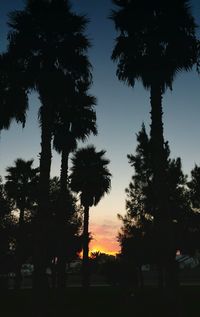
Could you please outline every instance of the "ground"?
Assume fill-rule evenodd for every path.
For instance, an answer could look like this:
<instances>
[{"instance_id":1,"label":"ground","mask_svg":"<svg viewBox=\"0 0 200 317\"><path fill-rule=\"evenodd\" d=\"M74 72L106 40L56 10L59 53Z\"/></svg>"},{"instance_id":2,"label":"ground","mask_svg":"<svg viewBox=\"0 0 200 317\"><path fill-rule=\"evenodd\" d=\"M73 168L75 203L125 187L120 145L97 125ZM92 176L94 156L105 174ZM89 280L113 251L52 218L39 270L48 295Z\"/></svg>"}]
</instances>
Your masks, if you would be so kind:
<instances>
[{"instance_id":1,"label":"ground","mask_svg":"<svg viewBox=\"0 0 200 317\"><path fill-rule=\"evenodd\" d=\"M158 289L151 287L147 287L144 291L133 294L125 289L117 287L105 287L91 287L87 294L81 287L70 287L66 289L64 299L58 298L52 292L49 294L48 307L48 317L58 317L63 316L76 317L80 316L95 317L144 317L142 316L151 317L200 317L200 286L193 286L181 287L180 292L180 297L178 301L178 307L176 304L171 310L169 303L164 296L162 296ZM9 290L1 293L1 306L0 311L2 317L13 317L18 316L23 317L32 316L32 311L31 290L29 289L19 291Z\"/></svg>"}]
</instances>

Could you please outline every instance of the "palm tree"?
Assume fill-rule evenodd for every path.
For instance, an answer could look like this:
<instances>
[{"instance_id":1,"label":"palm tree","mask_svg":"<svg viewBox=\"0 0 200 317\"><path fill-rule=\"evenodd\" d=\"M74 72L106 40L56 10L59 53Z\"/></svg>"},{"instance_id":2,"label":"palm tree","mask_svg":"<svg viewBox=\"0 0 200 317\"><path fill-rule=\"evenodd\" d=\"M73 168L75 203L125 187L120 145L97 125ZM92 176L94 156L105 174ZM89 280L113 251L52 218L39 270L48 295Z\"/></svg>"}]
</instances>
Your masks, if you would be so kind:
<instances>
[{"instance_id":1,"label":"palm tree","mask_svg":"<svg viewBox=\"0 0 200 317\"><path fill-rule=\"evenodd\" d=\"M51 144L53 125L53 121L60 105L63 104L63 95L70 95L71 87L76 87L81 81L91 83L91 66L88 60L87 54L87 50L90 44L84 33L87 23L85 16L77 15L71 12L71 9L67 0L27 0L25 9L21 11L15 11L10 14L10 19L9 24L11 31L9 34L9 53L13 58L23 69L29 87L38 91L41 104L40 114L41 134L40 173L39 187L38 208L37 240L35 254L35 287L40 291L45 288L46 250L45 252L46 244L45 238L48 230L48 219L50 218L49 197L49 184L51 160Z\"/></svg>"},{"instance_id":2,"label":"palm tree","mask_svg":"<svg viewBox=\"0 0 200 317\"><path fill-rule=\"evenodd\" d=\"M51 149L52 127L55 111L63 101L62 98L67 90L69 96L71 87L75 85L82 80L90 81L91 77L90 69L90 65L85 54L89 46L89 42L83 33L87 23L86 17L75 15L70 11L70 7L67 0L53 0L49 1L43 0L27 0L25 9L22 11L15 11L10 14L10 19L9 23L11 30L9 37L9 54L16 60L18 64L23 65L27 80L30 86L38 91L42 106L40 110L40 120L42 133L40 165L40 188L39 207L38 214L42 217L48 215L49 193L49 178L51 159Z\"/></svg>"},{"instance_id":3,"label":"palm tree","mask_svg":"<svg viewBox=\"0 0 200 317\"><path fill-rule=\"evenodd\" d=\"M61 201L66 202L67 193L68 189L68 161L70 152L72 152L76 149L78 141L85 141L91 133L97 136L96 114L93 108L96 103L96 99L91 95L86 94L89 88L87 84L86 88L85 85L81 85L78 92L76 92L71 103L66 105L64 104L62 109L58 113L54 123L53 144L56 151L61 154L60 184L60 191Z\"/></svg>"},{"instance_id":4,"label":"palm tree","mask_svg":"<svg viewBox=\"0 0 200 317\"><path fill-rule=\"evenodd\" d=\"M190 12L190 8L187 0L176 0L152 1L144 0L140 1L128 0L113 0L113 3L118 6L119 10L113 10L111 17L115 24L116 29L119 33L112 55L112 59L118 63L117 74L118 78L133 88L136 80L141 81L145 89L150 90L151 112L151 129L150 134L151 138L153 181L153 187L154 219L155 229L160 237L157 242L162 246L162 251L160 255L160 260L163 265L166 265L166 270L170 270L174 265L175 256L173 226L169 205L169 195L165 180L167 164L165 156L162 115L162 96L167 88L172 88L173 81L177 74L182 70L189 71L197 61L198 49L198 42L195 35L196 26L193 18Z\"/></svg>"},{"instance_id":5,"label":"palm tree","mask_svg":"<svg viewBox=\"0 0 200 317\"><path fill-rule=\"evenodd\" d=\"M65 253L66 245L64 244L66 233L66 221L70 221L70 216L71 202L68 184L68 164L69 154L76 149L78 140L84 141L88 137L90 133L97 134L96 121L96 114L93 108L96 102L95 98L87 93L89 86L87 85L79 85L79 90L75 92L70 104L64 105L57 115L54 125L54 134L53 143L54 147L58 153L61 153L60 185L60 193L57 208L57 217L59 229L59 233L62 237L57 237L61 253L58 257L58 268L59 272L58 287L64 287L65 283L63 283L65 274L66 260ZM66 100L69 104L69 99Z\"/></svg>"},{"instance_id":6,"label":"palm tree","mask_svg":"<svg viewBox=\"0 0 200 317\"><path fill-rule=\"evenodd\" d=\"M51 230L52 230L48 246L49 253L49 264L51 267L53 272L52 275L52 287L55 288L62 293L62 291L65 287L66 281L66 261L70 262L81 248L80 237L82 222L82 211L77 205L77 201L76 196L69 193L68 200L67 211L67 217L63 218L61 222L60 212L58 204L60 193L60 181L58 177L53 177L55 178L50 179L50 192L51 210L53 217L53 224Z\"/></svg>"},{"instance_id":7,"label":"palm tree","mask_svg":"<svg viewBox=\"0 0 200 317\"><path fill-rule=\"evenodd\" d=\"M37 201L37 188L38 176L39 168L32 168L33 160L26 161L22 159L15 159L14 166L10 166L6 168L7 175L5 177L6 181L5 186L5 190L9 198L13 203L13 209L19 209L19 224L18 228L17 241L16 258L17 258L15 287L18 288L20 287L21 275L21 267L23 263L23 246L24 234L23 234L25 219L25 212L31 210Z\"/></svg>"},{"instance_id":8,"label":"palm tree","mask_svg":"<svg viewBox=\"0 0 200 317\"><path fill-rule=\"evenodd\" d=\"M141 81L144 87L150 91L151 107L151 137L153 161L154 181L154 211L157 221L169 217L169 213L167 199L167 189L165 185L165 177L166 161L164 155L164 143L162 113L162 96L167 88L172 88L172 84L174 79L179 72L183 70L190 71L197 60L197 46L198 42L195 36L195 30L196 26L189 7L187 0L181 0L151 1L145 0L139 1L113 0L113 3L120 8L112 12L111 18L114 22L119 35L116 40L116 44L112 54L112 59L118 63L117 74L118 78L133 88L136 80Z\"/></svg>"},{"instance_id":9,"label":"palm tree","mask_svg":"<svg viewBox=\"0 0 200 317\"><path fill-rule=\"evenodd\" d=\"M74 154L72 158L72 163L70 179L70 186L73 191L80 194L81 205L84 207L84 216L83 239L83 286L88 288L89 282L88 254L89 252L89 233L88 229L89 225L89 209L92 205L96 206L103 196L110 191L111 185L111 175L108 169L109 160L104 157L105 152L104 150L97 152L94 146L88 146L88 147L77 150Z\"/></svg>"}]
</instances>

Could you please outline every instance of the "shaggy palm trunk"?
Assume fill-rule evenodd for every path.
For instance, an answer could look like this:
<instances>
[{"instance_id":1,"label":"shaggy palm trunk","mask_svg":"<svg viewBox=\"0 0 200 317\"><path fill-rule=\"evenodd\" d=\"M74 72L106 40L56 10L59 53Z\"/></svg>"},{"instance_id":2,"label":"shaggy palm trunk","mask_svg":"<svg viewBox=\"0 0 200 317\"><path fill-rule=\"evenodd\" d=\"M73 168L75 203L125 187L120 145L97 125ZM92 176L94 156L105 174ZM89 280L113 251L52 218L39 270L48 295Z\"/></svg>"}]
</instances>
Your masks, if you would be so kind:
<instances>
[{"instance_id":1,"label":"shaggy palm trunk","mask_svg":"<svg viewBox=\"0 0 200 317\"><path fill-rule=\"evenodd\" d=\"M67 147L65 147L62 152L61 163L60 180L60 185L61 195L63 195L64 199L65 199L67 191L68 191L68 168L69 152Z\"/></svg>"},{"instance_id":2,"label":"shaggy palm trunk","mask_svg":"<svg viewBox=\"0 0 200 317\"><path fill-rule=\"evenodd\" d=\"M82 283L83 287L87 289L89 286L89 206L85 206L84 211L84 219L83 238L83 254L82 271Z\"/></svg>"},{"instance_id":3,"label":"shaggy palm trunk","mask_svg":"<svg viewBox=\"0 0 200 317\"><path fill-rule=\"evenodd\" d=\"M166 171L167 161L164 148L163 123L162 120L162 91L159 85L154 84L151 88L151 134L152 156L153 181L153 185L155 221L155 231L157 235L157 252L159 264L165 268L165 285L171 289L175 278L174 271L172 273L173 264L171 264L175 262L175 247L173 233L173 226L169 208L169 197L166 180Z\"/></svg>"},{"instance_id":4,"label":"shaggy palm trunk","mask_svg":"<svg viewBox=\"0 0 200 317\"><path fill-rule=\"evenodd\" d=\"M65 242L66 228L66 224L69 217L67 213L68 201L68 164L69 152L67 147L64 147L61 156L61 161L60 182L60 192L59 213L58 218L59 240L58 242L59 250L57 268L57 283L58 289L62 289L65 288L66 282L66 271L65 273L66 265L66 247Z\"/></svg>"},{"instance_id":5,"label":"shaggy palm trunk","mask_svg":"<svg viewBox=\"0 0 200 317\"><path fill-rule=\"evenodd\" d=\"M43 219L44 219L50 216L49 210L49 192L51 160L52 156L51 150L52 128L52 118L51 109L49 112L48 107L43 107L43 109L41 115L41 119L42 123L41 128L42 129L41 134L41 142L40 165L40 175L39 184L38 207L38 218Z\"/></svg>"},{"instance_id":6,"label":"shaggy palm trunk","mask_svg":"<svg viewBox=\"0 0 200 317\"><path fill-rule=\"evenodd\" d=\"M42 124L41 125L41 142L40 165L40 177L39 181L38 204L38 212L36 221L35 225L34 248L34 264L33 287L35 304L35 316L45 316L46 303L47 289L48 285L46 273L48 252L47 250L49 245L49 229L51 224L50 222L51 220L49 206L49 182L50 176L51 156L51 138L52 134L51 129L52 123L52 119L51 113L49 113L48 107L43 106L41 117Z\"/></svg>"},{"instance_id":7,"label":"shaggy palm trunk","mask_svg":"<svg viewBox=\"0 0 200 317\"><path fill-rule=\"evenodd\" d=\"M166 161L164 149L163 123L162 120L162 93L161 88L157 85L152 85L151 90L151 139L152 157L153 179L154 210L156 221L163 221L164 218L168 218L167 199L167 191L165 171L166 167Z\"/></svg>"}]
</instances>

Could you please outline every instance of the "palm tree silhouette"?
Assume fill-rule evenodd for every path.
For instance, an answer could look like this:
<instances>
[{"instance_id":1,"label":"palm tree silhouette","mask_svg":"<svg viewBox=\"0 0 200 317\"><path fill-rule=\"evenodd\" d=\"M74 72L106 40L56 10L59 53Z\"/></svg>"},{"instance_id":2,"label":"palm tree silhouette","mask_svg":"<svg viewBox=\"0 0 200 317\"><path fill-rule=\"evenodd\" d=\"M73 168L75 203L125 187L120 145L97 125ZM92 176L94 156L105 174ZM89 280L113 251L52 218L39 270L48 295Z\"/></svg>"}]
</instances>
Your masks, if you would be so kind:
<instances>
[{"instance_id":1,"label":"palm tree silhouette","mask_svg":"<svg viewBox=\"0 0 200 317\"><path fill-rule=\"evenodd\" d=\"M66 260L65 253L66 246L64 242L65 241L64 236L66 236L66 227L65 225L66 221L70 221L70 216L71 202L68 184L68 164L69 154L76 149L78 140L84 141L90 134L90 133L97 134L96 121L96 114L93 108L96 102L95 98L87 93L90 85L80 84L77 91L75 91L70 101L66 97L67 103L63 101L63 106L57 114L54 125L53 141L53 145L57 152L62 154L61 155L60 184L60 193L57 206L57 217L59 229L58 231L60 236L58 239L60 254L58 257L58 274L61 278L58 278L58 288L64 287L65 283L63 283L65 275Z\"/></svg>"},{"instance_id":2,"label":"palm tree silhouette","mask_svg":"<svg viewBox=\"0 0 200 317\"><path fill-rule=\"evenodd\" d=\"M57 117L55 118L53 136L53 145L56 151L61 154L60 184L60 192L62 201L66 202L68 186L68 166L69 154L74 151L77 147L78 141L85 141L91 133L97 136L96 114L93 108L96 103L96 99L91 95L87 94L87 90L89 89L89 85L85 85L81 84L79 88L78 92L76 91L73 96L70 104L64 104L62 109L57 113ZM65 213L65 206L63 211Z\"/></svg>"},{"instance_id":3,"label":"palm tree silhouette","mask_svg":"<svg viewBox=\"0 0 200 317\"><path fill-rule=\"evenodd\" d=\"M6 181L5 186L5 190L9 199L13 202L13 206L15 209L19 209L19 222L17 238L16 259L17 257L16 270L15 287L19 289L21 282L21 267L23 263L23 245L24 235L23 235L25 216L25 212L31 210L37 201L37 190L38 176L39 168L32 168L33 160L26 161L20 158L15 160L14 166L10 166L6 168L7 175L5 177Z\"/></svg>"},{"instance_id":4,"label":"palm tree silhouette","mask_svg":"<svg viewBox=\"0 0 200 317\"><path fill-rule=\"evenodd\" d=\"M9 43L8 50L10 55L16 63L22 67L24 75L30 88L36 90L39 94L41 105L39 116L40 117L41 133L40 172L38 204L38 220L36 238L36 244L34 270L34 288L39 290L36 295L46 288L45 272L47 263L46 240L49 222L51 217L49 205L49 184L51 161L51 144L54 118L59 108L63 103L63 95L70 94L71 87L76 87L81 81L91 83L91 66L88 60L87 54L87 50L90 44L84 33L87 23L85 16L77 15L71 12L71 9L67 0L54 0L50 1L42 0L27 0L25 9L21 11L15 11L10 14L9 25L11 29L9 36Z\"/></svg>"},{"instance_id":5,"label":"palm tree silhouette","mask_svg":"<svg viewBox=\"0 0 200 317\"><path fill-rule=\"evenodd\" d=\"M151 107L151 137L153 162L154 182L154 211L156 219L169 217L169 213L167 199L167 189L165 185L165 174L166 162L164 154L164 143L162 114L162 96L167 88L172 88L172 84L174 79L179 72L183 70L190 71L197 60L197 50L198 42L195 36L195 30L196 26L193 18L187 0L163 1L150 1L146 0L138 1L133 1L113 0L113 3L120 8L112 12L111 18L114 22L119 35L116 40L116 44L112 54L112 59L118 63L117 74L118 78L133 87L136 80L141 81L144 87L150 91Z\"/></svg>"},{"instance_id":6,"label":"palm tree silhouette","mask_svg":"<svg viewBox=\"0 0 200 317\"><path fill-rule=\"evenodd\" d=\"M63 100L63 93L66 97L66 90L70 96L71 87L74 87L83 80L90 82L91 79L90 66L86 53L89 46L89 42L83 33L87 23L86 17L76 15L71 12L68 1L64 0L59 1L33 0L27 0L25 9L21 11L15 11L10 14L10 19L9 23L11 30L9 37L9 53L17 63L23 68L29 87L35 89L39 94L40 100L42 105L40 110L41 138L40 175L39 216L43 217L48 214L49 196L49 177L51 161L51 142L54 116Z\"/></svg>"},{"instance_id":7,"label":"palm tree silhouette","mask_svg":"<svg viewBox=\"0 0 200 317\"><path fill-rule=\"evenodd\" d=\"M111 175L108 169L109 160L104 157L105 153L104 150L97 152L94 146L88 146L88 147L77 150L74 154L72 158L72 163L70 179L70 186L73 191L80 194L81 205L84 206L84 217L83 240L83 286L88 288L89 284L89 269L88 265L89 257L89 229L88 231L89 223L89 208L92 206L96 206L103 196L110 191L111 185Z\"/></svg>"},{"instance_id":8,"label":"palm tree silhouette","mask_svg":"<svg viewBox=\"0 0 200 317\"><path fill-rule=\"evenodd\" d=\"M175 257L176 251L174 247L174 241L175 237L173 229L173 224L169 202L169 195L166 183L166 171L167 165L164 148L163 122L162 119L162 96L168 87L172 90L172 83L177 74L182 70L189 71L198 60L198 43L195 33L196 26L193 18L190 12L190 8L187 0L148 1L148 0L137 1L113 0L113 3L118 6L119 10L113 11L111 17L115 24L116 29L119 33L112 55L112 59L118 63L117 72L118 78L133 88L136 80L141 81L144 87L150 91L151 112L151 128L150 132L152 153L152 160L153 182L152 188L153 192L154 216L154 229L159 237L156 242L160 251L159 258L160 256L161 265L166 267L167 286L172 286L174 278L170 279L175 271Z\"/></svg>"}]
</instances>

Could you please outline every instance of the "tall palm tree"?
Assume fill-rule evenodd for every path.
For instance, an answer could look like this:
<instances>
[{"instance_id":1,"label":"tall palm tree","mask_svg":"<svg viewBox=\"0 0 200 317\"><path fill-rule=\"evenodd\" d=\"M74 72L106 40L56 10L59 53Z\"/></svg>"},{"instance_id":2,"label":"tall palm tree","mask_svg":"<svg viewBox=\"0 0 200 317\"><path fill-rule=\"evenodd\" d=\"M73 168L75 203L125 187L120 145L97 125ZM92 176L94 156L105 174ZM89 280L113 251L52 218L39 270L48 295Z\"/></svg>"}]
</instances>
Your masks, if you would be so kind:
<instances>
[{"instance_id":1,"label":"tall palm tree","mask_svg":"<svg viewBox=\"0 0 200 317\"><path fill-rule=\"evenodd\" d=\"M50 191L51 209L54 221L52 228L52 232L48 246L49 252L49 263L51 266L53 272L52 275L53 288L57 288L57 290L62 292L63 288L65 288L66 280L66 261L70 262L77 253L82 244L78 241L82 240L80 236L81 231L82 221L82 213L80 209L77 205L77 200L74 194L69 193L67 207L65 204L65 209L67 209L67 215L61 222L58 203L60 194L60 181L58 177L55 177L50 180Z\"/></svg>"},{"instance_id":2,"label":"tall palm tree","mask_svg":"<svg viewBox=\"0 0 200 317\"><path fill-rule=\"evenodd\" d=\"M160 256L162 263L168 263L172 267L174 263L176 250L174 248L173 224L170 216L169 199L168 189L165 183L167 162L164 152L164 143L162 113L162 96L167 88L172 88L173 80L180 71L189 71L197 61L198 49L198 42L195 35L196 26L193 18L190 12L190 8L187 0L174 0L154 1L142 0L138 1L134 0L113 0L113 3L118 6L118 10L113 11L111 17L115 24L116 29L119 33L112 55L112 59L118 63L117 72L118 78L133 88L136 80L141 81L144 87L150 91L151 111L151 129L150 134L151 138L153 181L154 217L155 229L160 237L157 242L163 248L157 248L163 250Z\"/></svg>"},{"instance_id":3,"label":"tall palm tree","mask_svg":"<svg viewBox=\"0 0 200 317\"><path fill-rule=\"evenodd\" d=\"M6 181L5 186L5 190L9 198L13 203L13 208L19 209L19 222L17 238L17 243L16 256L17 260L16 267L16 274L15 287L18 288L20 287L21 275L21 267L23 263L23 243L24 237L23 233L25 220L25 212L31 210L37 201L37 187L39 168L33 168L33 160L26 161L22 159L15 159L14 166L10 166L6 168L7 175L5 177Z\"/></svg>"},{"instance_id":4,"label":"tall palm tree","mask_svg":"<svg viewBox=\"0 0 200 317\"><path fill-rule=\"evenodd\" d=\"M71 12L70 6L67 0L27 0L25 9L21 11L15 11L10 14L9 24L11 31L9 34L9 53L13 58L23 69L29 87L38 91L41 104L40 114L41 134L40 173L38 205L38 218L36 239L35 264L35 280L34 286L40 291L45 288L46 251L45 247L48 228L47 224L50 217L49 198L49 181L51 161L51 143L54 117L59 107L63 102L63 94L70 94L71 86L76 87L79 82L91 82L91 66L88 60L87 54L87 50L90 44L84 33L87 23L85 16L77 15Z\"/></svg>"},{"instance_id":5,"label":"tall palm tree","mask_svg":"<svg viewBox=\"0 0 200 317\"><path fill-rule=\"evenodd\" d=\"M151 107L151 135L153 162L154 178L154 194L155 206L154 210L156 219L165 218L169 218L169 211L167 207L167 189L165 185L165 173L166 163L164 155L164 143L162 113L162 96L167 88L172 88L172 84L174 79L179 72L183 70L190 71L197 60L197 46L198 42L195 35L195 30L196 26L193 18L190 12L190 8L187 0L174 0L154 1L142 0L138 1L134 0L113 0L113 2L119 9L112 12L111 19L114 21L116 29L119 33L112 55L112 59L118 63L117 74L118 78L133 87L136 80L141 81L144 87L150 91Z\"/></svg>"},{"instance_id":6,"label":"tall palm tree","mask_svg":"<svg viewBox=\"0 0 200 317\"><path fill-rule=\"evenodd\" d=\"M49 189L49 177L51 161L51 144L53 119L55 115L55 111L63 101L62 99L63 93L66 95L66 89L70 95L71 86L75 86L82 80L91 81L90 65L86 53L89 46L89 42L83 33L87 23L86 17L75 15L70 11L70 7L67 0L53 0L49 1L43 0L27 0L25 9L21 11L15 11L10 14L9 26L12 28L9 34L9 53L18 64L23 65L27 80L30 86L38 91L42 106L40 110L41 136L40 179L40 188L39 207L38 214L42 217L48 215Z\"/></svg>"},{"instance_id":7,"label":"tall palm tree","mask_svg":"<svg viewBox=\"0 0 200 317\"><path fill-rule=\"evenodd\" d=\"M74 154L72 158L72 163L70 179L70 186L73 191L80 194L81 205L84 207L84 217L83 240L83 286L88 288L89 282L89 270L88 266L89 254L89 213L89 209L92 205L96 206L104 195L110 191L111 185L111 175L108 169L109 160L104 157L105 152L104 150L97 152L94 146L88 146L88 147L77 150Z\"/></svg>"},{"instance_id":8,"label":"tall palm tree","mask_svg":"<svg viewBox=\"0 0 200 317\"><path fill-rule=\"evenodd\" d=\"M60 193L57 208L57 217L60 237L57 237L60 251L60 256L58 256L58 287L60 288L65 286L64 279L65 281L66 253L66 245L64 244L66 233L66 222L70 221L71 201L68 184L68 164L69 154L76 149L78 140L84 141L90 134L90 133L97 134L96 119L96 114L93 108L96 102L95 98L87 93L89 86L87 85L79 85L78 91L74 92L74 96L71 98L72 100L67 99L67 105L64 104L55 118L53 142L54 147L58 153L61 153L60 185Z\"/></svg>"},{"instance_id":9,"label":"tall palm tree","mask_svg":"<svg viewBox=\"0 0 200 317\"><path fill-rule=\"evenodd\" d=\"M68 172L68 164L69 154L76 149L78 141L85 141L91 133L97 136L96 115L94 110L94 106L96 103L96 99L92 95L86 94L89 87L81 84L77 93L76 91L71 103L66 105L64 104L62 109L58 112L54 122L53 145L56 151L61 154L60 184L60 193L62 198L66 198L67 194Z\"/></svg>"},{"instance_id":10,"label":"tall palm tree","mask_svg":"<svg viewBox=\"0 0 200 317\"><path fill-rule=\"evenodd\" d=\"M37 195L36 191L38 179L39 168L33 168L33 159L26 161L20 158L19 158L14 161L14 166L10 166L6 168L7 175L5 177L6 181L5 185L5 189L8 196L14 203L14 208L19 209L19 223L21 226L24 222L24 215L25 211L31 209L33 204L35 204L37 200Z\"/></svg>"}]
</instances>

